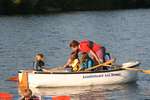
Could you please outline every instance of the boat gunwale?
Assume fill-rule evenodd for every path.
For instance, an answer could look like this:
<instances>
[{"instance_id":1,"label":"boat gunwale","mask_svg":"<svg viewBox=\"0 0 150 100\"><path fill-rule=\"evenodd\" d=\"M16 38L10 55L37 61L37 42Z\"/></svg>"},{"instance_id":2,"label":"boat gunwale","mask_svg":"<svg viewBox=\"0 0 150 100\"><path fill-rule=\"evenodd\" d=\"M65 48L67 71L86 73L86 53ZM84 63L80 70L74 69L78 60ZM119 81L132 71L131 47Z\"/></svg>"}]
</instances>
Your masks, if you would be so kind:
<instances>
[{"instance_id":1,"label":"boat gunwale","mask_svg":"<svg viewBox=\"0 0 150 100\"><path fill-rule=\"evenodd\" d=\"M91 72L85 72L87 71L83 72L85 71L79 72L35 72L35 74L84 74L97 73L105 73L109 72L122 71L127 69L121 68L117 68L119 69L109 70L99 71L93 72L89 71ZM138 64L131 66L128 68L133 68L139 66L140 64L139 62ZM18 71L18 73L22 73L22 71Z\"/></svg>"}]
</instances>

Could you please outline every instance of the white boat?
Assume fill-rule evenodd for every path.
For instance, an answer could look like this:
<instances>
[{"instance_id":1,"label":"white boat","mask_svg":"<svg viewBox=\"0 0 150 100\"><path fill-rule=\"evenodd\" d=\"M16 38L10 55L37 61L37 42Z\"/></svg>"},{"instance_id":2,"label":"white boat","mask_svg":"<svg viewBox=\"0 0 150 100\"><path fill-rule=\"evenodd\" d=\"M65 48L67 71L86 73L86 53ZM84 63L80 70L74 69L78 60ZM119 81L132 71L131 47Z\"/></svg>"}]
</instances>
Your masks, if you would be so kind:
<instances>
[{"instance_id":1,"label":"white boat","mask_svg":"<svg viewBox=\"0 0 150 100\"><path fill-rule=\"evenodd\" d=\"M116 69L103 71L93 72L50 72L41 72L35 73L24 71L26 70L19 71L18 76L19 74L19 82L20 84L24 81L28 83L29 87L36 87L34 88L43 87L59 87L76 86L90 86L95 85L112 84L120 84L125 83L132 82L137 80L137 71L131 70L122 69L126 67L131 68L137 67L140 63L136 61L137 62L130 62L122 64L122 67ZM27 74L24 74L25 73Z\"/></svg>"}]
</instances>

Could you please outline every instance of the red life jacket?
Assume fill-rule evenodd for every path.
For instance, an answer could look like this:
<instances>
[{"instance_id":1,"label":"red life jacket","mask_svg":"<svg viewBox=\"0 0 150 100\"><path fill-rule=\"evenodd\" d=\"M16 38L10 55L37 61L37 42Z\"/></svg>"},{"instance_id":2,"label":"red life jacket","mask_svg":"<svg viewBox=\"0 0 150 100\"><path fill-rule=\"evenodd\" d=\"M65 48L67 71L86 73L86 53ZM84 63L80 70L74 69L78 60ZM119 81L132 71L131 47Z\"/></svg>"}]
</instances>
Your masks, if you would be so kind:
<instances>
[{"instance_id":1,"label":"red life jacket","mask_svg":"<svg viewBox=\"0 0 150 100\"><path fill-rule=\"evenodd\" d=\"M80 41L79 48L80 51L83 52L89 53L90 50L94 50L92 51L96 52L101 49L102 46L101 45L88 40L82 40L84 41Z\"/></svg>"}]
</instances>

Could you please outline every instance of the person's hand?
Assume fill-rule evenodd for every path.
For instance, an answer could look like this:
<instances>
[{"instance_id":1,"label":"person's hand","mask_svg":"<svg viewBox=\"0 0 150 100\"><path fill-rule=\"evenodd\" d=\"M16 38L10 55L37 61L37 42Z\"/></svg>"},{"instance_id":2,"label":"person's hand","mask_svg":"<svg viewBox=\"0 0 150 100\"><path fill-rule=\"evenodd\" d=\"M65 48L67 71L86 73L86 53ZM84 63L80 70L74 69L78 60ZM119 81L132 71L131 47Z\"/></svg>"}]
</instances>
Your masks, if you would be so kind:
<instances>
[{"instance_id":1,"label":"person's hand","mask_svg":"<svg viewBox=\"0 0 150 100\"><path fill-rule=\"evenodd\" d=\"M64 68L66 68L67 67L66 63L63 67Z\"/></svg>"},{"instance_id":2,"label":"person's hand","mask_svg":"<svg viewBox=\"0 0 150 100\"><path fill-rule=\"evenodd\" d=\"M32 71L33 74L37 73L35 72L37 71Z\"/></svg>"}]
</instances>

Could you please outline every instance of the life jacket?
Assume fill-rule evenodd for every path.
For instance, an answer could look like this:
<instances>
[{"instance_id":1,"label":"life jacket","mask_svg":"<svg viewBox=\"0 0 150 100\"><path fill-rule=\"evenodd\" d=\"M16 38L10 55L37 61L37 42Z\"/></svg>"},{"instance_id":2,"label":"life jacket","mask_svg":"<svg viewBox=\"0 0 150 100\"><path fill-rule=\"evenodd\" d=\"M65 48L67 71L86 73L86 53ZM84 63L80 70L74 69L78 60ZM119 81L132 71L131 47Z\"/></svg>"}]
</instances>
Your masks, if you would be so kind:
<instances>
[{"instance_id":1,"label":"life jacket","mask_svg":"<svg viewBox=\"0 0 150 100\"><path fill-rule=\"evenodd\" d=\"M105 55L105 61L111 60L112 58L110 54L111 53L106 52Z\"/></svg>"},{"instance_id":2,"label":"life jacket","mask_svg":"<svg viewBox=\"0 0 150 100\"><path fill-rule=\"evenodd\" d=\"M89 57L83 62L82 63L82 68L84 69L92 67L94 65L94 61ZM89 64L90 61L90 66Z\"/></svg>"},{"instance_id":3,"label":"life jacket","mask_svg":"<svg viewBox=\"0 0 150 100\"><path fill-rule=\"evenodd\" d=\"M71 65L73 72L77 72L81 69L80 66L79 59L76 59L72 61Z\"/></svg>"},{"instance_id":4,"label":"life jacket","mask_svg":"<svg viewBox=\"0 0 150 100\"><path fill-rule=\"evenodd\" d=\"M34 70L38 71L42 71L42 67L46 64L42 61L35 61L34 63L33 61L33 66Z\"/></svg>"},{"instance_id":5,"label":"life jacket","mask_svg":"<svg viewBox=\"0 0 150 100\"><path fill-rule=\"evenodd\" d=\"M80 42L79 46L79 50L82 52L86 52L87 53L91 50L93 50L95 52L99 50L102 46L99 44L93 42L93 41L88 40L84 40Z\"/></svg>"}]
</instances>

